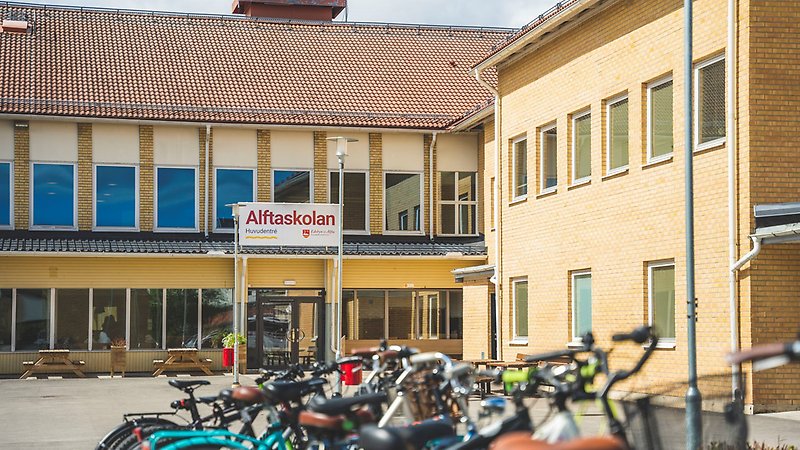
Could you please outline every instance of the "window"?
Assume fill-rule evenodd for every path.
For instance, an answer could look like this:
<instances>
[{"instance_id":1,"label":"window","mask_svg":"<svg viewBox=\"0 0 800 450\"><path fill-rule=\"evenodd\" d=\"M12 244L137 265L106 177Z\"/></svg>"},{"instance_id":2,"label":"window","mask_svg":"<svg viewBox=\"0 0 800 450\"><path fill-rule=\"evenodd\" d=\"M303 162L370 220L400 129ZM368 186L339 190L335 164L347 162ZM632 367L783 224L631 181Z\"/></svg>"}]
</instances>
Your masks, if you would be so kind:
<instances>
[{"instance_id":1,"label":"window","mask_svg":"<svg viewBox=\"0 0 800 450\"><path fill-rule=\"evenodd\" d=\"M527 280L515 280L512 282L513 290L513 336L514 340L520 340L527 341L528 333L528 284Z\"/></svg>"},{"instance_id":2,"label":"window","mask_svg":"<svg viewBox=\"0 0 800 450\"><path fill-rule=\"evenodd\" d=\"M231 207L225 205L241 202L252 202L255 197L254 171L251 169L221 169L217 168L215 172L215 190L214 209L215 213L214 226L214 230L233 230L234 226L233 212Z\"/></svg>"},{"instance_id":3,"label":"window","mask_svg":"<svg viewBox=\"0 0 800 450\"><path fill-rule=\"evenodd\" d=\"M351 291L343 291L343 299L345 307L343 322L343 329L347 329L346 335L351 339L382 339L385 335L384 319L385 315L385 290L358 290L357 292Z\"/></svg>"},{"instance_id":4,"label":"window","mask_svg":"<svg viewBox=\"0 0 800 450\"><path fill-rule=\"evenodd\" d=\"M724 140L726 135L725 110L725 64L724 57L720 56L698 65L695 71L696 82L695 87L696 102L695 113L695 144L698 149L707 148L721 144Z\"/></svg>"},{"instance_id":5,"label":"window","mask_svg":"<svg viewBox=\"0 0 800 450\"><path fill-rule=\"evenodd\" d=\"M11 162L0 162L0 229L11 228L13 216L12 209L13 202L12 200L13 192Z\"/></svg>"},{"instance_id":6,"label":"window","mask_svg":"<svg viewBox=\"0 0 800 450\"><path fill-rule=\"evenodd\" d=\"M0 352L6 352L12 350L11 344L12 340L12 323L13 317L12 313L13 295L13 289L0 289Z\"/></svg>"},{"instance_id":7,"label":"window","mask_svg":"<svg viewBox=\"0 0 800 450\"><path fill-rule=\"evenodd\" d=\"M32 228L61 228L74 229L76 224L76 207L75 170L75 164L47 164L33 163L32 199Z\"/></svg>"},{"instance_id":8,"label":"window","mask_svg":"<svg viewBox=\"0 0 800 450\"><path fill-rule=\"evenodd\" d=\"M673 82L671 78L657 81L648 85L647 92L648 109L647 124L648 129L647 136L647 154L648 162L656 162L672 154L673 150Z\"/></svg>"},{"instance_id":9,"label":"window","mask_svg":"<svg viewBox=\"0 0 800 450\"><path fill-rule=\"evenodd\" d=\"M156 173L156 184L157 188L156 203L156 228L162 230L197 231L197 191L196 168L158 167Z\"/></svg>"},{"instance_id":10,"label":"window","mask_svg":"<svg viewBox=\"0 0 800 450\"><path fill-rule=\"evenodd\" d=\"M592 331L592 297L591 272L576 272L572 274L572 338L574 342L580 342L586 333Z\"/></svg>"},{"instance_id":11,"label":"window","mask_svg":"<svg viewBox=\"0 0 800 450\"><path fill-rule=\"evenodd\" d=\"M367 174L363 172L344 172L344 189L343 226L345 231L367 232L368 199ZM339 172L330 172L330 195L329 202L333 204L338 204L339 198Z\"/></svg>"},{"instance_id":12,"label":"window","mask_svg":"<svg viewBox=\"0 0 800 450\"><path fill-rule=\"evenodd\" d=\"M463 290L450 290L448 293L448 327L449 331L448 338L453 339L463 339Z\"/></svg>"},{"instance_id":13,"label":"window","mask_svg":"<svg viewBox=\"0 0 800 450\"><path fill-rule=\"evenodd\" d=\"M131 298L130 305L130 340L129 345L131 349L162 349L163 339L163 289L131 289L130 294Z\"/></svg>"},{"instance_id":14,"label":"window","mask_svg":"<svg viewBox=\"0 0 800 450\"><path fill-rule=\"evenodd\" d=\"M555 125L542 129L541 136L541 158L540 168L541 174L541 182L540 189L542 193L551 192L555 190L557 185L557 127Z\"/></svg>"},{"instance_id":15,"label":"window","mask_svg":"<svg viewBox=\"0 0 800 450\"><path fill-rule=\"evenodd\" d=\"M50 305L51 289L16 289L16 328L15 347L16 351L50 349Z\"/></svg>"},{"instance_id":16,"label":"window","mask_svg":"<svg viewBox=\"0 0 800 450\"><path fill-rule=\"evenodd\" d=\"M491 230L495 230L496 226L495 217L495 208L496 186L495 179L493 176L490 180L490 203L489 207L490 211L490 216Z\"/></svg>"},{"instance_id":17,"label":"window","mask_svg":"<svg viewBox=\"0 0 800 450\"><path fill-rule=\"evenodd\" d=\"M134 166L103 166L97 165L95 169L95 227L102 228L110 228L133 229L137 228L138 210L137 205L138 201L137 188L137 172Z\"/></svg>"},{"instance_id":18,"label":"window","mask_svg":"<svg viewBox=\"0 0 800 450\"><path fill-rule=\"evenodd\" d=\"M572 174L573 184L578 184L589 180L591 176L591 115L589 111L584 113L577 114L573 117L572 156Z\"/></svg>"},{"instance_id":19,"label":"window","mask_svg":"<svg viewBox=\"0 0 800 450\"><path fill-rule=\"evenodd\" d=\"M232 316L233 298L233 289L202 289L202 305L201 328L202 338L199 346L194 342L189 342L189 346L204 349L213 348L217 349L222 347L222 340L233 328Z\"/></svg>"},{"instance_id":20,"label":"window","mask_svg":"<svg viewBox=\"0 0 800 450\"><path fill-rule=\"evenodd\" d=\"M196 347L198 332L198 316L199 310L197 289L166 289L166 348Z\"/></svg>"},{"instance_id":21,"label":"window","mask_svg":"<svg viewBox=\"0 0 800 450\"><path fill-rule=\"evenodd\" d=\"M422 202L422 189L421 182L422 178L421 174L399 173L385 173L385 206L385 230L391 232L395 231L406 232L421 232L421 217L420 210ZM409 221L409 214L413 217L413 221Z\"/></svg>"},{"instance_id":22,"label":"window","mask_svg":"<svg viewBox=\"0 0 800 450\"><path fill-rule=\"evenodd\" d=\"M447 291L428 290L424 291L418 291L414 293L417 316L415 337L421 339L443 339L447 338L447 332L446 328L447 320Z\"/></svg>"},{"instance_id":23,"label":"window","mask_svg":"<svg viewBox=\"0 0 800 450\"><path fill-rule=\"evenodd\" d=\"M55 302L55 342L54 347L57 349L88 350L89 310L89 289L56 289Z\"/></svg>"},{"instance_id":24,"label":"window","mask_svg":"<svg viewBox=\"0 0 800 450\"><path fill-rule=\"evenodd\" d=\"M648 300L649 324L654 327L656 332L660 338L660 342L669 344L670 343L674 344L676 335L675 328L675 270L674 263L649 264L649 284L648 288L649 296Z\"/></svg>"},{"instance_id":25,"label":"window","mask_svg":"<svg viewBox=\"0 0 800 450\"><path fill-rule=\"evenodd\" d=\"M476 172L439 172L440 202L439 233L445 235L472 235L477 233L476 223L477 219L477 199L476 195L477 189L476 184L477 176Z\"/></svg>"},{"instance_id":26,"label":"window","mask_svg":"<svg viewBox=\"0 0 800 450\"><path fill-rule=\"evenodd\" d=\"M310 171L273 170L273 201L279 203L310 203L312 191Z\"/></svg>"},{"instance_id":27,"label":"window","mask_svg":"<svg viewBox=\"0 0 800 450\"><path fill-rule=\"evenodd\" d=\"M518 139L513 142L513 193L514 199L520 199L526 197L527 193L527 180L528 176L527 169L527 139L524 137Z\"/></svg>"},{"instance_id":28,"label":"window","mask_svg":"<svg viewBox=\"0 0 800 450\"><path fill-rule=\"evenodd\" d=\"M414 339L415 337L412 331L412 327L414 314L412 294L411 290L390 290L387 297L388 303L388 312L387 317L391 319L388 322L388 333L387 337L390 341L396 339Z\"/></svg>"},{"instance_id":29,"label":"window","mask_svg":"<svg viewBox=\"0 0 800 450\"><path fill-rule=\"evenodd\" d=\"M108 349L113 342L118 340L125 339L126 327L126 289L93 289L92 328L93 350L101 350Z\"/></svg>"},{"instance_id":30,"label":"window","mask_svg":"<svg viewBox=\"0 0 800 450\"><path fill-rule=\"evenodd\" d=\"M608 101L607 108L607 140L606 169L608 174L612 174L627 169L629 158L628 144L629 138L628 103L628 98L624 97Z\"/></svg>"}]
</instances>

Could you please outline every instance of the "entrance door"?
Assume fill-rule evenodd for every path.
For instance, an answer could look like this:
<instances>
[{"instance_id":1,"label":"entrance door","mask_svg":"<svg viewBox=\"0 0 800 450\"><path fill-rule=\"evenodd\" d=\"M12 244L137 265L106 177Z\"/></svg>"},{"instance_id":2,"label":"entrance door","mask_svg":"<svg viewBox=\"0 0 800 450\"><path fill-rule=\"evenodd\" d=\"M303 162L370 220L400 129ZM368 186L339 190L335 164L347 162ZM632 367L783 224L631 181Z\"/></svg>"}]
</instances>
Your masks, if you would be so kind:
<instances>
[{"instance_id":1,"label":"entrance door","mask_svg":"<svg viewBox=\"0 0 800 450\"><path fill-rule=\"evenodd\" d=\"M319 359L320 352L325 348L321 325L324 321L322 303L322 299L318 297L259 297L256 301L248 304L248 368L280 369L298 363L308 366Z\"/></svg>"}]
</instances>

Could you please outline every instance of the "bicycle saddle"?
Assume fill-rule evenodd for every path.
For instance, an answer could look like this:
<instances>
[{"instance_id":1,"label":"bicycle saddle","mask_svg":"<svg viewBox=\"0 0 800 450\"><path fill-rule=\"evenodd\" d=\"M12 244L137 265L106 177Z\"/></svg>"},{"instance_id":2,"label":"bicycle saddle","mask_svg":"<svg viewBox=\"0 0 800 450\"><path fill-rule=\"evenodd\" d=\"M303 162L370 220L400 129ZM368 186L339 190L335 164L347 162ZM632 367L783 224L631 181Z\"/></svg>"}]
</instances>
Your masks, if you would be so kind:
<instances>
[{"instance_id":1,"label":"bicycle saddle","mask_svg":"<svg viewBox=\"0 0 800 450\"><path fill-rule=\"evenodd\" d=\"M263 392L267 400L276 403L299 401L305 396L322 388L328 381L318 378L311 379L302 381L276 381L266 385Z\"/></svg>"},{"instance_id":2,"label":"bicycle saddle","mask_svg":"<svg viewBox=\"0 0 800 450\"><path fill-rule=\"evenodd\" d=\"M169 385L181 390L184 390L188 388L193 387L208 385L211 383L206 380L184 380L172 379L168 381Z\"/></svg>"},{"instance_id":3,"label":"bicycle saddle","mask_svg":"<svg viewBox=\"0 0 800 450\"><path fill-rule=\"evenodd\" d=\"M423 448L427 442L436 439L455 435L452 423L449 418L436 418L425 420L408 426L379 428L374 425L366 425L361 428L359 440L359 446L365 450L403 450Z\"/></svg>"},{"instance_id":4,"label":"bicycle saddle","mask_svg":"<svg viewBox=\"0 0 800 450\"><path fill-rule=\"evenodd\" d=\"M264 402L266 398L262 390L256 387L248 386L241 386L234 389L231 395L232 399L246 405L251 405Z\"/></svg>"},{"instance_id":5,"label":"bicycle saddle","mask_svg":"<svg viewBox=\"0 0 800 450\"><path fill-rule=\"evenodd\" d=\"M531 439L531 432L512 432L504 435L495 440L493 444L490 446L490 450L628 450L627 446L618 439L612 436L588 437L550 444L549 443Z\"/></svg>"},{"instance_id":6,"label":"bicycle saddle","mask_svg":"<svg viewBox=\"0 0 800 450\"><path fill-rule=\"evenodd\" d=\"M356 407L367 405L378 404L387 402L387 393L373 393L371 394L365 394L353 397L343 398L337 398L327 399L320 397L313 398L308 406L308 410L327 415L335 415L346 414L352 411Z\"/></svg>"}]
</instances>

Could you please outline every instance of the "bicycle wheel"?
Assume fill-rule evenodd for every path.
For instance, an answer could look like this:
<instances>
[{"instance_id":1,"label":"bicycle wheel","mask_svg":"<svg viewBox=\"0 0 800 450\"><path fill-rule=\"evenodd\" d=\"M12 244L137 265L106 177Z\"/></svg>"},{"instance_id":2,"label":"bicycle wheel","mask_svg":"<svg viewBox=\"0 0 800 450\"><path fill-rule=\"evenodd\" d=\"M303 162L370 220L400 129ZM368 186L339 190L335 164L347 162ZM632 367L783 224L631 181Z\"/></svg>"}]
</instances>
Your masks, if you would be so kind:
<instances>
[{"instance_id":1,"label":"bicycle wheel","mask_svg":"<svg viewBox=\"0 0 800 450\"><path fill-rule=\"evenodd\" d=\"M141 436L144 441L152 434L158 431L175 430L173 429L181 428L175 424L152 424L141 426ZM132 432L113 450L141 450L142 446L142 443L137 435Z\"/></svg>"},{"instance_id":2,"label":"bicycle wheel","mask_svg":"<svg viewBox=\"0 0 800 450\"><path fill-rule=\"evenodd\" d=\"M119 450L119 446L123 440L131 435L134 429L138 426L158 425L178 427L179 425L169 420L156 417L142 417L134 420L126 421L122 423L113 429L103 437L94 450Z\"/></svg>"}]
</instances>

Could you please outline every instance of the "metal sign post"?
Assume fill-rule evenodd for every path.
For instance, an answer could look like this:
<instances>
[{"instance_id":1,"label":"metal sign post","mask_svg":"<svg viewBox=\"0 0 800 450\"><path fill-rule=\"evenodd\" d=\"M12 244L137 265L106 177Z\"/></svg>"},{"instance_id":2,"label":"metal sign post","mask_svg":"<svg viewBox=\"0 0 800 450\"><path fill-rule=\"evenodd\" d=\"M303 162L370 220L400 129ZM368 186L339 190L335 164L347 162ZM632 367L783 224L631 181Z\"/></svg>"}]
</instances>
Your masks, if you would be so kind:
<instances>
[{"instance_id":1,"label":"metal sign post","mask_svg":"<svg viewBox=\"0 0 800 450\"><path fill-rule=\"evenodd\" d=\"M239 386L239 344L238 340L239 332L238 307L237 302L239 300L241 287L239 281L239 204L229 204L225 206L232 207L234 222L234 284L233 307L233 323L234 345L233 380L233 387Z\"/></svg>"}]
</instances>

